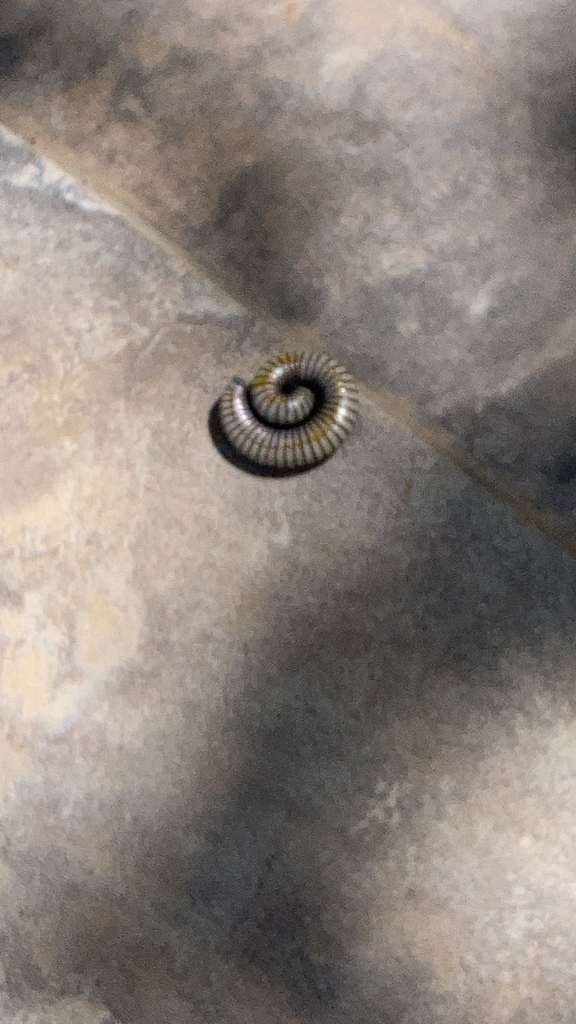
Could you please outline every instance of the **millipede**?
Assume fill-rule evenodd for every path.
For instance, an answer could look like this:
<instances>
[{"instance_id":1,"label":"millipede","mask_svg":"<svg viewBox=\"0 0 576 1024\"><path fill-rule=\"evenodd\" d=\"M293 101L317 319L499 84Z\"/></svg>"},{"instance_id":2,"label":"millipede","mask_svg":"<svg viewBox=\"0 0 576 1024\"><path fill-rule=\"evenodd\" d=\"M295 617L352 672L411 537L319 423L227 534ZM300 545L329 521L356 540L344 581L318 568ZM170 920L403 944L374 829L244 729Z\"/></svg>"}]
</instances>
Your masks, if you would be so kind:
<instances>
[{"instance_id":1,"label":"millipede","mask_svg":"<svg viewBox=\"0 0 576 1024\"><path fill-rule=\"evenodd\" d=\"M358 389L353 377L333 359L323 354L288 353L270 360L257 373L249 384L235 376L219 399L218 408L220 426L232 448L252 464L276 471L300 470L312 467L326 460L338 449L354 428L358 413Z\"/></svg>"}]
</instances>

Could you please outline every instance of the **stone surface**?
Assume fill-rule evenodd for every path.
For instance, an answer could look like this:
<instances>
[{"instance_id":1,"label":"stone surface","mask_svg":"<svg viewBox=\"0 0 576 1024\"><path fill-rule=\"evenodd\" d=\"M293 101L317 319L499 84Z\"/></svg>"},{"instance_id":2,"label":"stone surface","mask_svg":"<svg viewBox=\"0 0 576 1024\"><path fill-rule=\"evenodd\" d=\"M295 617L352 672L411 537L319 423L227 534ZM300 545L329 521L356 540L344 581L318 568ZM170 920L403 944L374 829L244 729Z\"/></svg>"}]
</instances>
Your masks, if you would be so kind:
<instances>
[{"instance_id":1,"label":"stone surface","mask_svg":"<svg viewBox=\"0 0 576 1024\"><path fill-rule=\"evenodd\" d=\"M576 20L568 0L433 0L409 4L391 0L204 0L200 3L135 0L4 0L0 17L0 114L44 147L64 147L194 255L237 294L283 322L313 323L363 380L392 386L446 426L473 452L538 501L571 519L575 433L571 408L557 396L556 376L574 390L573 339L576 202L574 153Z\"/></svg>"},{"instance_id":2,"label":"stone surface","mask_svg":"<svg viewBox=\"0 0 576 1024\"><path fill-rule=\"evenodd\" d=\"M141 236L107 205L7 134L0 145L1 489L0 865L3 1019L13 1024L201 1024L295 1023L526 1024L572 1021L576 987L574 622L576 601L574 561L439 458L364 395L361 428L337 457L312 473L278 481L245 475L215 450L208 428L210 407L233 372L248 373L286 338Z\"/></svg>"},{"instance_id":3,"label":"stone surface","mask_svg":"<svg viewBox=\"0 0 576 1024\"><path fill-rule=\"evenodd\" d=\"M99 1006L81 997L73 997L18 1009L9 1006L7 1002L2 1004L2 1020L7 1024L116 1024L105 1007Z\"/></svg>"}]
</instances>

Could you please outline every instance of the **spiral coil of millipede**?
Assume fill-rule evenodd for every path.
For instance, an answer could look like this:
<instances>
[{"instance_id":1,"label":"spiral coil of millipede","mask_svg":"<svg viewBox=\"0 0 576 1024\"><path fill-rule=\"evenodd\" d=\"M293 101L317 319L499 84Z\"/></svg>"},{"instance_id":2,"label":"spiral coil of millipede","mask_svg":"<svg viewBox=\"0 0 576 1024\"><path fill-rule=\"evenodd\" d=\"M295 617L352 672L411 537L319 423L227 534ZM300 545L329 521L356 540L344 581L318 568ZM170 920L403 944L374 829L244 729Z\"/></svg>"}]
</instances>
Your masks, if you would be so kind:
<instances>
[{"instance_id":1,"label":"spiral coil of millipede","mask_svg":"<svg viewBox=\"0 0 576 1024\"><path fill-rule=\"evenodd\" d=\"M295 471L310 468L326 460L338 449L354 428L358 413L358 390L353 377L334 360L325 355L289 353L271 360L263 366L249 384L235 376L218 402L218 412L221 429L233 449L249 463L274 471Z\"/></svg>"}]
</instances>

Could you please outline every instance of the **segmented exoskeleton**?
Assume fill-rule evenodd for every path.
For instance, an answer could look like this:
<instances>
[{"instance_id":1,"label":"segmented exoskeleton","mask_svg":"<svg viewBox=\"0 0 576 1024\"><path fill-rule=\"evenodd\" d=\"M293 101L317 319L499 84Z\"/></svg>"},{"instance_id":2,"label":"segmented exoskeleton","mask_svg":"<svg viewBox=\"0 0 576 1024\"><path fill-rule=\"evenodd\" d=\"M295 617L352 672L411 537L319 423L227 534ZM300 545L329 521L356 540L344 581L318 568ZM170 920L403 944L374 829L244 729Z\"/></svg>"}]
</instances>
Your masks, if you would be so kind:
<instances>
[{"instance_id":1,"label":"segmented exoskeleton","mask_svg":"<svg viewBox=\"0 0 576 1024\"><path fill-rule=\"evenodd\" d=\"M250 384L234 377L219 401L219 415L221 427L233 448L252 463L275 470L303 469L317 464L332 456L355 426L358 409L358 392L353 377L334 360L325 355L308 354L286 354L270 361L260 369Z\"/></svg>"}]
</instances>

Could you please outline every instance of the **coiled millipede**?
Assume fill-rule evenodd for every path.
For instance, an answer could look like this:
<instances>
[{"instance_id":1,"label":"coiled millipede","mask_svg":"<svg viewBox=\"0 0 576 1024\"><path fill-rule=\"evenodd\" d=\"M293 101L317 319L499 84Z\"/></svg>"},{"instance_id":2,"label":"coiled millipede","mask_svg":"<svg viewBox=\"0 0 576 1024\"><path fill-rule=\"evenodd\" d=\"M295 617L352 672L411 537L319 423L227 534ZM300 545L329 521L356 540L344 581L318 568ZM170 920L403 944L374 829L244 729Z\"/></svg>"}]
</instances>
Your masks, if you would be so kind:
<instances>
[{"instance_id":1,"label":"coiled millipede","mask_svg":"<svg viewBox=\"0 0 576 1024\"><path fill-rule=\"evenodd\" d=\"M271 360L260 369L249 385L235 376L220 399L218 409L221 428L232 447L249 462L271 470L284 471L307 469L324 461L337 450L355 426L358 410L358 391L353 377L334 360L325 355L289 353Z\"/></svg>"}]
</instances>

